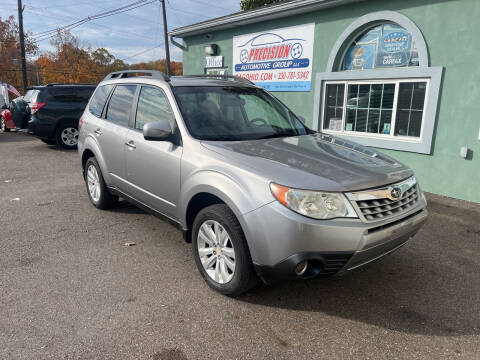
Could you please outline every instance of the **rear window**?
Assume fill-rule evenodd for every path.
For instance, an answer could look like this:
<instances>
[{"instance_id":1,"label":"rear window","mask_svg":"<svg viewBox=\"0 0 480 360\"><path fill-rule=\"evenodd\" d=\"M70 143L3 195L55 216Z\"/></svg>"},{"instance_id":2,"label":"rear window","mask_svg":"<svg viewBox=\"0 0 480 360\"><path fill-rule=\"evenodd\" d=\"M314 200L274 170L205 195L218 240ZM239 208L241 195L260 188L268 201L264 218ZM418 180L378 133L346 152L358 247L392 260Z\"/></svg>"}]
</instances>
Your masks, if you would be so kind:
<instances>
[{"instance_id":1,"label":"rear window","mask_svg":"<svg viewBox=\"0 0 480 360\"><path fill-rule=\"evenodd\" d=\"M98 117L101 117L103 109L105 105L106 100L113 86L114 85L104 85L99 87L98 87L90 103L89 107L89 111L94 115Z\"/></svg>"},{"instance_id":2,"label":"rear window","mask_svg":"<svg viewBox=\"0 0 480 360\"><path fill-rule=\"evenodd\" d=\"M38 93L38 90L34 90L32 89L27 91L24 97L24 101L28 103L30 103L31 102L33 97Z\"/></svg>"}]
</instances>

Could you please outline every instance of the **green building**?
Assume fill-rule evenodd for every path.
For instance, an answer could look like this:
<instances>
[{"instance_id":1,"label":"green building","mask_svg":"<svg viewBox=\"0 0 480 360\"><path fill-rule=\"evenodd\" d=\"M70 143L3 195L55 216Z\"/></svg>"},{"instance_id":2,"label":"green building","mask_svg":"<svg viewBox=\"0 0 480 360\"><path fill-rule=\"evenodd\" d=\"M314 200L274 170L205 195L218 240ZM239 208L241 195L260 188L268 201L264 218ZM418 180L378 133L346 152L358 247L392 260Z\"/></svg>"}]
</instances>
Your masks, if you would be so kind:
<instances>
[{"instance_id":1,"label":"green building","mask_svg":"<svg viewBox=\"0 0 480 360\"><path fill-rule=\"evenodd\" d=\"M170 32L172 42L183 49L184 74L225 74L245 77L270 91L284 102L311 127L376 148L413 168L425 191L480 203L480 84L480 40L480 0L292 0L248 11L240 12L176 29Z\"/></svg>"}]
</instances>

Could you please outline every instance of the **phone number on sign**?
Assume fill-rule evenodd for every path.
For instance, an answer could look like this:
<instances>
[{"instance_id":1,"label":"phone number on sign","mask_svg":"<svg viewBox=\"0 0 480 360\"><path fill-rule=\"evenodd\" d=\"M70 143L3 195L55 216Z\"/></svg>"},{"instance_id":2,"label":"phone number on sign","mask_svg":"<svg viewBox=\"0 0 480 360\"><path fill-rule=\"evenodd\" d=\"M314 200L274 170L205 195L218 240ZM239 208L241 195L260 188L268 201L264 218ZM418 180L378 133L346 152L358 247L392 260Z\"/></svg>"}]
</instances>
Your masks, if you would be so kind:
<instances>
[{"instance_id":1,"label":"phone number on sign","mask_svg":"<svg viewBox=\"0 0 480 360\"><path fill-rule=\"evenodd\" d=\"M286 72L281 72L277 73L277 79L280 80L308 80L309 78L310 72L308 71L284 71Z\"/></svg>"}]
</instances>

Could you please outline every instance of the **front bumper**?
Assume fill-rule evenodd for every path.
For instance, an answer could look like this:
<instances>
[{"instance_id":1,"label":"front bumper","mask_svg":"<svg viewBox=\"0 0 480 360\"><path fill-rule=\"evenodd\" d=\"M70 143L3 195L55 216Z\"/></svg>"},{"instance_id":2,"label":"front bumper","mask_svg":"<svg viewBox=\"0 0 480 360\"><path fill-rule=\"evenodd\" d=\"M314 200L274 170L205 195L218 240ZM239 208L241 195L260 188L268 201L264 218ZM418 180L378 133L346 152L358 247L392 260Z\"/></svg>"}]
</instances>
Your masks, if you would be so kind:
<instances>
[{"instance_id":1,"label":"front bumper","mask_svg":"<svg viewBox=\"0 0 480 360\"><path fill-rule=\"evenodd\" d=\"M245 231L253 260L257 273L265 282L270 283L283 279L289 279L300 278L295 273L295 268L301 261L308 260L310 268L302 277L306 278L320 276L328 276L349 271L366 264L394 251L407 242L421 227L425 222L428 216L425 199L420 199L415 207L404 213L387 221L371 223L365 223L358 219L348 219L320 220L310 219L294 213L276 201L245 215L244 223L248 224Z\"/></svg>"}]
</instances>

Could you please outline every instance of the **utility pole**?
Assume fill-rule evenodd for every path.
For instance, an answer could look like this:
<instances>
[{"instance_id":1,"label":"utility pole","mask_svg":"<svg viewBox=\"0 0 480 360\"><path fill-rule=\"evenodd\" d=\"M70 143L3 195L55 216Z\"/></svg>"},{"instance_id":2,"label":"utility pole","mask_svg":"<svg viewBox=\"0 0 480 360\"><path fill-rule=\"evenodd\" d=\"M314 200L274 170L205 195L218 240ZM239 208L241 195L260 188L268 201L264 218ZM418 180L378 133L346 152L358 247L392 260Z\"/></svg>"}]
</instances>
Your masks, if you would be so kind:
<instances>
[{"instance_id":1,"label":"utility pole","mask_svg":"<svg viewBox=\"0 0 480 360\"><path fill-rule=\"evenodd\" d=\"M169 44L168 37L167 22L165 4L165 0L160 0L160 1L162 5L163 18L164 32L164 38L166 57L166 66L167 76L171 76L170 67L170 59Z\"/></svg>"},{"instance_id":2,"label":"utility pole","mask_svg":"<svg viewBox=\"0 0 480 360\"><path fill-rule=\"evenodd\" d=\"M18 0L18 9L19 31L20 48L21 54L21 65L22 77L23 89L24 93L25 93L28 86L27 81L26 63L25 50L24 36L23 23L23 11L22 0Z\"/></svg>"}]
</instances>

